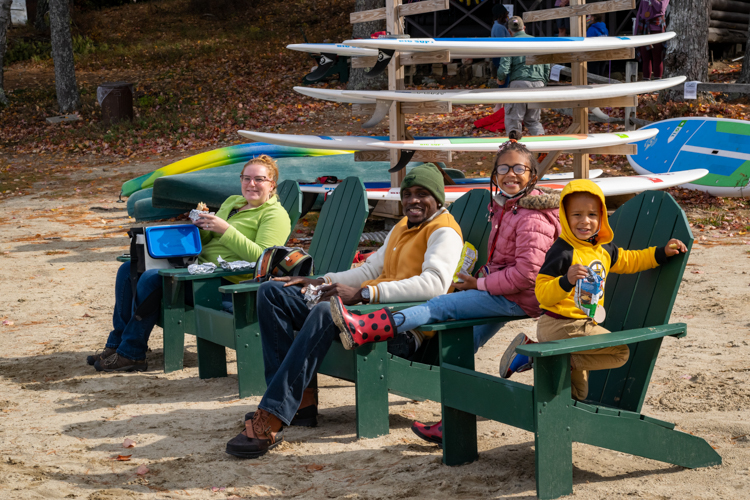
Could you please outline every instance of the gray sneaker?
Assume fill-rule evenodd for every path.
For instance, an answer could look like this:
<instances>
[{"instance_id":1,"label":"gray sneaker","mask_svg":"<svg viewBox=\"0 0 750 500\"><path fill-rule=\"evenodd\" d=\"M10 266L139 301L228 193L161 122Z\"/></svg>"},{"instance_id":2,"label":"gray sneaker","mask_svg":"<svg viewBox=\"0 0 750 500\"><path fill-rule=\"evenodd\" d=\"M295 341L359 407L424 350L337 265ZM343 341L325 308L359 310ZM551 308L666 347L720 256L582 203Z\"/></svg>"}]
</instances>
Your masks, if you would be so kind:
<instances>
[{"instance_id":1,"label":"gray sneaker","mask_svg":"<svg viewBox=\"0 0 750 500\"><path fill-rule=\"evenodd\" d=\"M122 372L143 371L147 370L147 360L132 360L124 357L115 352L115 353L106 358L100 359L95 362L94 366L97 371L114 372Z\"/></svg>"},{"instance_id":2,"label":"gray sneaker","mask_svg":"<svg viewBox=\"0 0 750 500\"><path fill-rule=\"evenodd\" d=\"M97 360L106 358L110 356L116 352L116 349L110 348L105 347L102 351L98 351L93 355L89 355L87 358L87 364L93 366Z\"/></svg>"}]
</instances>

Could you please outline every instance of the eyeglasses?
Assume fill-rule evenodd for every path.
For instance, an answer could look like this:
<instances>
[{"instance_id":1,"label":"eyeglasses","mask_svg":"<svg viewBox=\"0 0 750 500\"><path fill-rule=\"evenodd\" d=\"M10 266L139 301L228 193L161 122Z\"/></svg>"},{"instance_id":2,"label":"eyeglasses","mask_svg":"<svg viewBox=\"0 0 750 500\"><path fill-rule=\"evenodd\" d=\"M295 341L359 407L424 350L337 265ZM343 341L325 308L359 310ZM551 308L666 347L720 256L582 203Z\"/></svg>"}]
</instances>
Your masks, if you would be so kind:
<instances>
[{"instance_id":1,"label":"eyeglasses","mask_svg":"<svg viewBox=\"0 0 750 500\"><path fill-rule=\"evenodd\" d=\"M521 164L517 164L512 166L512 167L506 164L501 164L496 166L494 174L503 175L507 174L511 170L511 168L516 175L523 175L526 171L530 171L532 169L525 165Z\"/></svg>"},{"instance_id":2,"label":"eyeglasses","mask_svg":"<svg viewBox=\"0 0 750 500\"><path fill-rule=\"evenodd\" d=\"M241 182L249 183L251 182L257 185L267 181L271 180L265 177L254 177L242 175L240 175Z\"/></svg>"}]
</instances>

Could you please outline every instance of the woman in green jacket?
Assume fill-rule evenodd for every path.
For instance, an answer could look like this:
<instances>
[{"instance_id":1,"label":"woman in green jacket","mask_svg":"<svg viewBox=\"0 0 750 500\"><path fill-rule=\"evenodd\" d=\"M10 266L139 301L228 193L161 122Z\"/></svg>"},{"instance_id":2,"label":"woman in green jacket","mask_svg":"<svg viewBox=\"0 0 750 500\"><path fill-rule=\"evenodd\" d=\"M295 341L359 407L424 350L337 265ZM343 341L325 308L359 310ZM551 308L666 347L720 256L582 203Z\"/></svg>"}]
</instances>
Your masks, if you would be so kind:
<instances>
[{"instance_id":1,"label":"woman in green jacket","mask_svg":"<svg viewBox=\"0 0 750 500\"><path fill-rule=\"evenodd\" d=\"M278 169L273 159L264 155L249 161L240 175L242 194L230 196L222 205L215 215L203 215L194 223L199 227L203 250L198 258L199 263L212 262L216 264L219 256L228 262L240 260L255 262L266 248L284 244L290 232L290 220L286 211L279 202L276 193L278 178ZM113 328L103 350L87 358L88 364L93 365L97 371L145 371L147 367L146 355L148 339L159 316L159 310L139 318L134 313L143 299L162 286L162 281L157 269L148 270L139 277L135 298L130 283L130 262L126 262L118 270L115 287L115 305L113 317ZM235 283L248 276L230 276L228 280Z\"/></svg>"}]
</instances>

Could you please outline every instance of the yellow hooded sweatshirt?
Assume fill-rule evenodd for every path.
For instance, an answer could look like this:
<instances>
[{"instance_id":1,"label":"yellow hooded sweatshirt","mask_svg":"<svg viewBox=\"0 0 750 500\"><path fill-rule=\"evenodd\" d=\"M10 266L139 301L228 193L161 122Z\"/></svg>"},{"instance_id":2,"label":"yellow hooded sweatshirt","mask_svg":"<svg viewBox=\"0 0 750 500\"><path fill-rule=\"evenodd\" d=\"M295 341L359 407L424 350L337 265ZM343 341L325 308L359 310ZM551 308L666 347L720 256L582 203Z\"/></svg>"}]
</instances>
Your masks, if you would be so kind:
<instances>
[{"instance_id":1,"label":"yellow hooded sweatshirt","mask_svg":"<svg viewBox=\"0 0 750 500\"><path fill-rule=\"evenodd\" d=\"M653 268L667 261L665 247L652 247L642 250L624 250L612 244L614 234L608 222L604 195L599 186L589 180L573 180L563 189L560 199L560 221L562 230L560 236L547 253L545 260L536 279L535 293L542 310L567 318L578 319L586 319L588 316L576 306L574 301L575 283L570 283L567 277L568 270L574 264L581 264L588 267L605 281L610 271L619 274L630 274ZM564 206L565 197L576 192L586 192L597 196L600 201L600 227L593 243L579 239L573 233L570 228ZM604 293L598 303L601 307L604 303Z\"/></svg>"}]
</instances>

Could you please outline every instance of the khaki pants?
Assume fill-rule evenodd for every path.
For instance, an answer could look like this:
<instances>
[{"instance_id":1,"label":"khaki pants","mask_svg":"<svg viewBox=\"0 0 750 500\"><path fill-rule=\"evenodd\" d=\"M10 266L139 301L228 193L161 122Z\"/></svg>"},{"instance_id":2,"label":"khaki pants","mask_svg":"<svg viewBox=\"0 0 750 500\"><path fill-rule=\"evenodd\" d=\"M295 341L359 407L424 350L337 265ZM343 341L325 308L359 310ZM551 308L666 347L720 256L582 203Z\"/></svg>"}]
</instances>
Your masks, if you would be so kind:
<instances>
[{"instance_id":1,"label":"khaki pants","mask_svg":"<svg viewBox=\"0 0 750 500\"><path fill-rule=\"evenodd\" d=\"M584 400L588 393L588 371L616 368L623 366L627 362L629 355L629 349L627 345L618 346L595 349L571 354L571 387L572 397L577 400ZM594 324L592 320L580 319L555 319L543 313L538 322L537 333L537 341L543 342L609 333L607 329Z\"/></svg>"}]
</instances>

